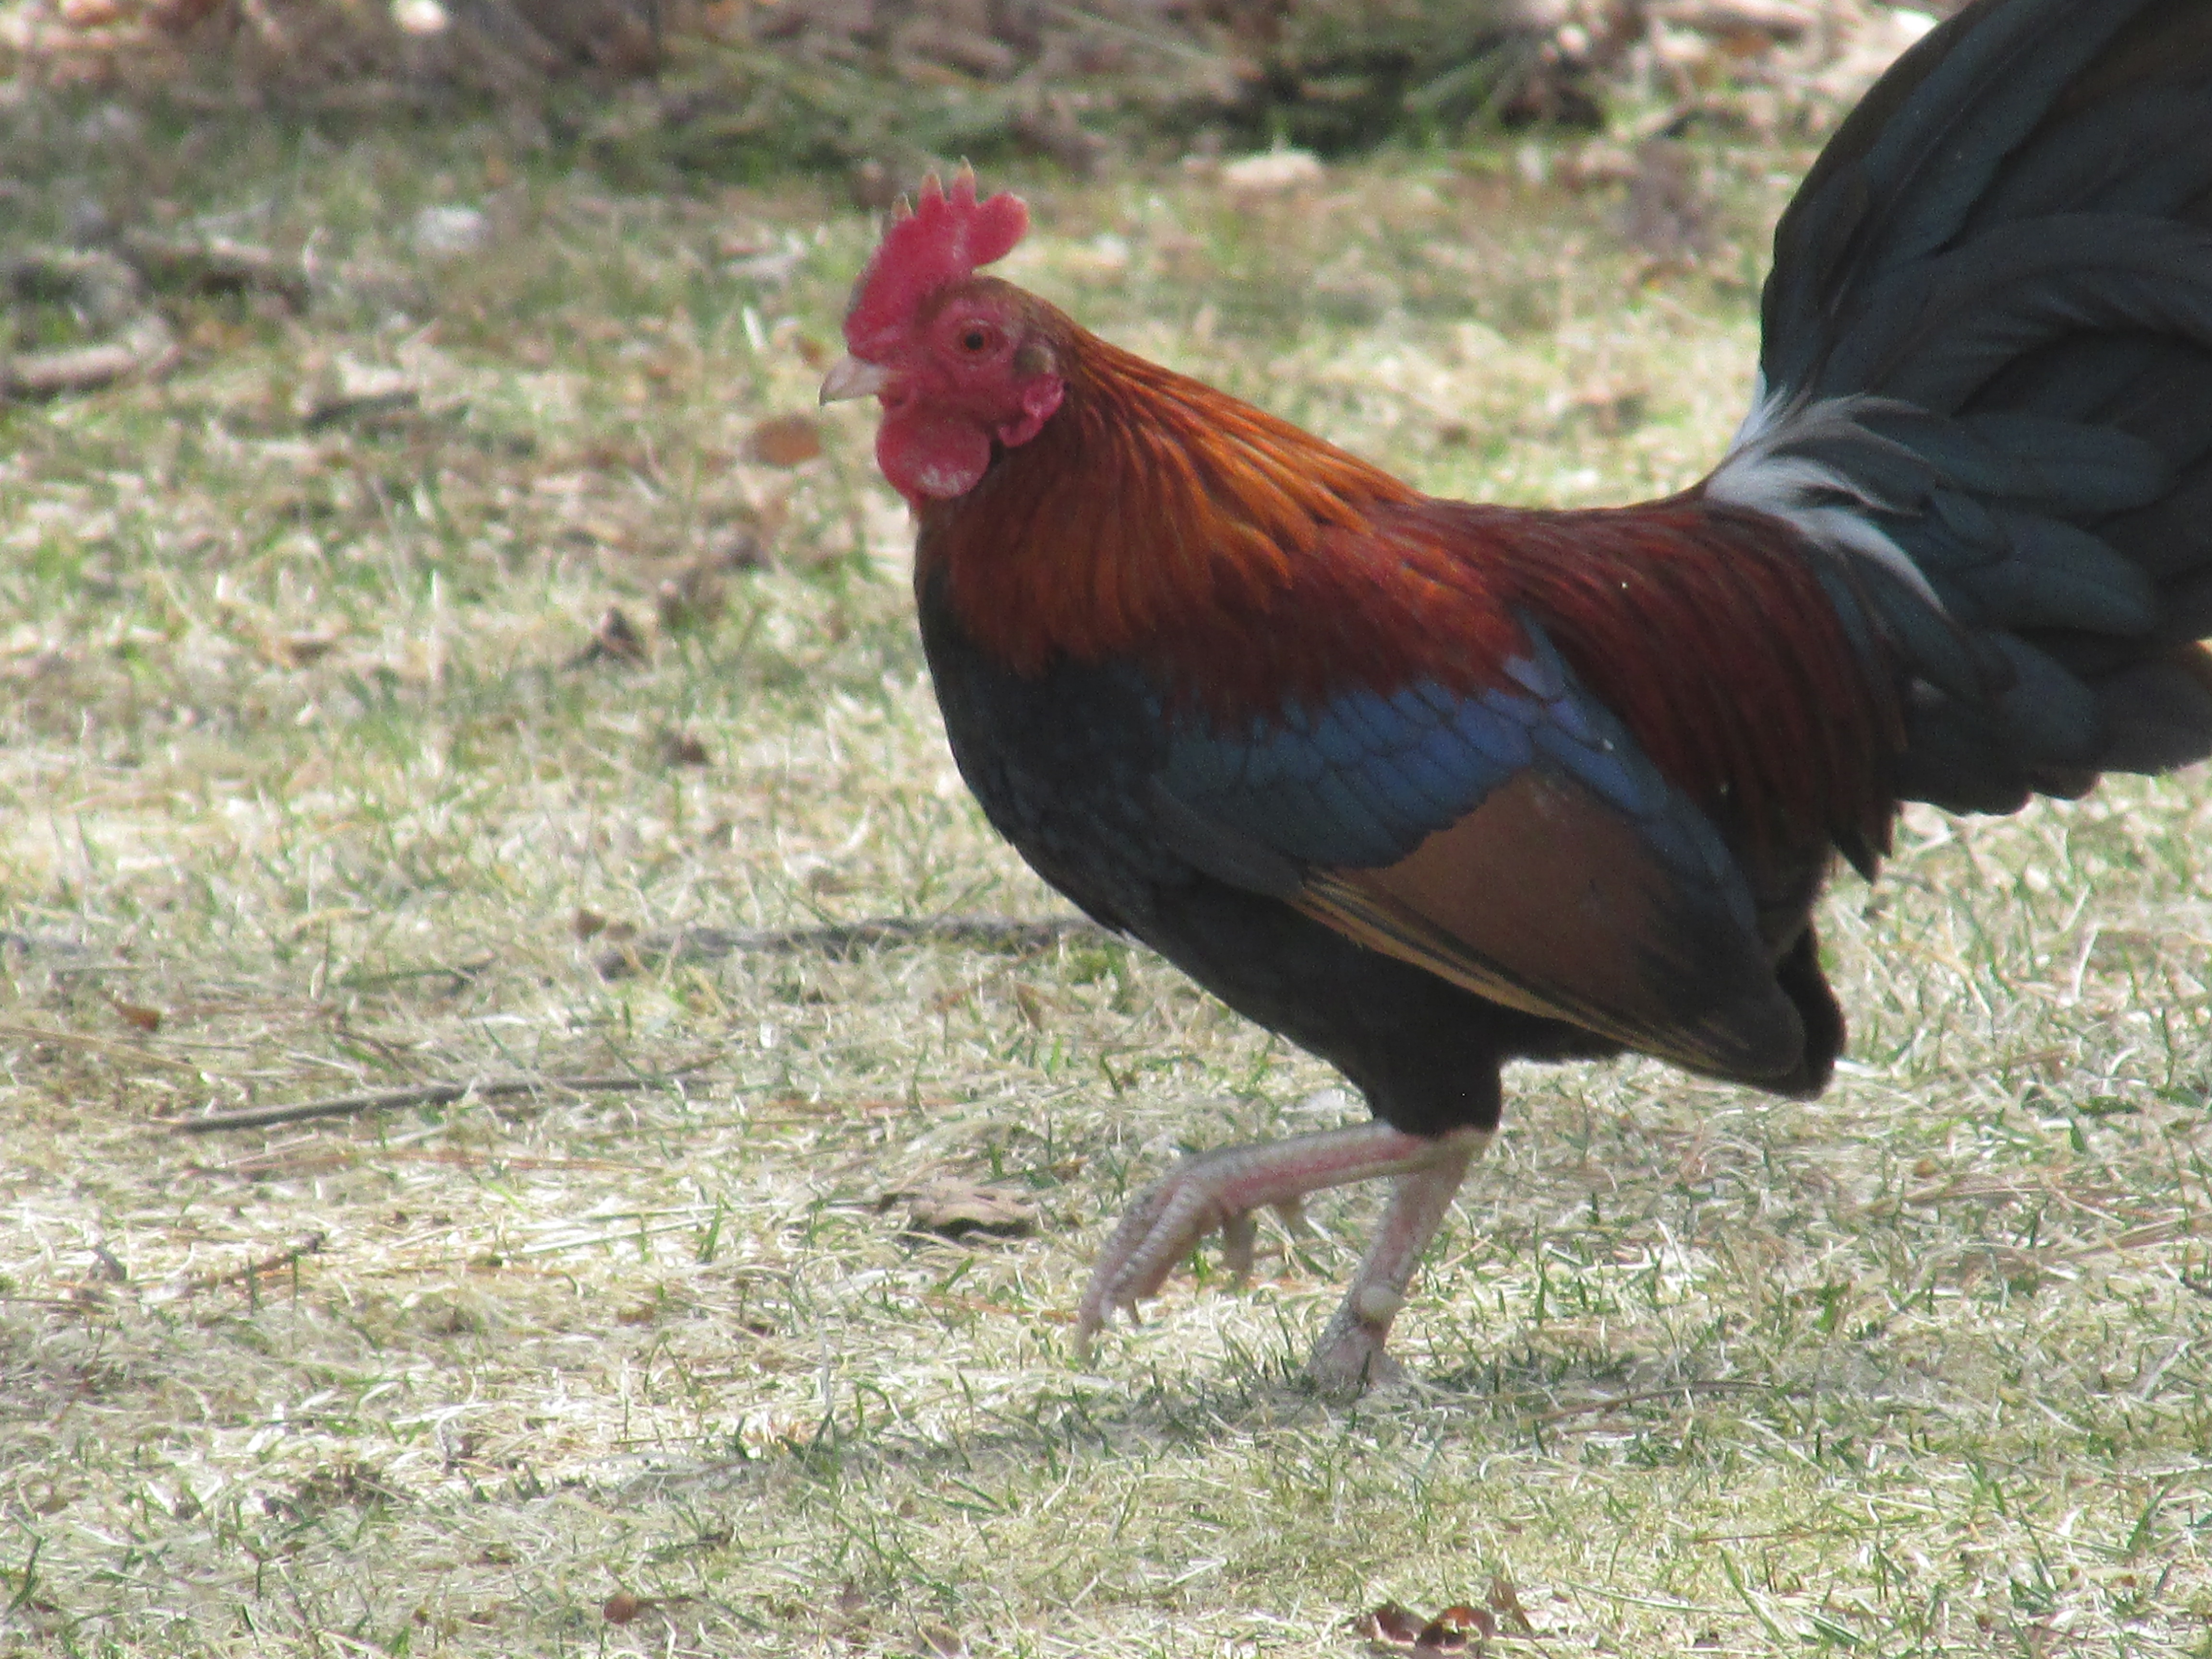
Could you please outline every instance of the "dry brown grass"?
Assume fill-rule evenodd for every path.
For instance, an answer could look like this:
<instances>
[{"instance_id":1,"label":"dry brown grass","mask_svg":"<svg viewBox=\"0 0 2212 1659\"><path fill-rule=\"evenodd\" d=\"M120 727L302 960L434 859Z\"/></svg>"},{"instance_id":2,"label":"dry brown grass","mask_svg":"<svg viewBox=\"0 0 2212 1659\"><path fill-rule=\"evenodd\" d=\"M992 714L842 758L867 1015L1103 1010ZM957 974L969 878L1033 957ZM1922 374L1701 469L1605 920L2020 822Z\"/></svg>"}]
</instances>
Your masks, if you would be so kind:
<instances>
[{"instance_id":1,"label":"dry brown grass","mask_svg":"<svg viewBox=\"0 0 2212 1659\"><path fill-rule=\"evenodd\" d=\"M1374 1606L1494 1602L1498 1652L2202 1653L2212 1605L2206 1084L2207 812L2193 775L1987 824L1915 814L1879 892L1846 883L1827 915L1857 1062L1820 1102L1782 1103L1639 1065L1516 1074L1510 1128L1463 1199L1401 1328L1420 1389L1341 1410L1310 1399L1294 1373L1372 1202L1352 1194L1237 1292L1204 1263L1080 1370L1066 1318L1107 1218L1179 1149L1333 1121L1322 1068L1256 1034L1142 953L1079 939L1027 955L913 945L846 957L744 955L603 979L576 926L781 927L882 915L1061 912L985 830L946 761L907 615L902 516L870 471L865 415L828 416L817 459L756 432L804 411L867 228L800 185L692 200L636 198L512 154L496 130L347 141L214 129L108 136L46 175L21 234L54 235L74 191L307 253L316 289L304 317L249 297L170 301L187 359L167 380L0 414L0 1652L1351 1654ZM1751 282L1778 183L1726 193L1703 270L1655 269L1619 238L1616 194L1559 195L1513 155L1390 160L1331 177L1317 199L1235 201L1198 175L1031 186L1042 230L1016 272L1117 336L1267 402L1441 489L1528 501L1617 500L1692 478L1723 441L1749 381ZM495 1100L204 1139L171 1133L193 1113L434 1079L668 1070L702 1060L678 1085ZM1012 1189L1036 1210L1033 1237L956 1242L908 1231L901 1194L941 1176ZM421 252L421 207L479 210L490 240L465 258ZM588 648L611 606L629 617L646 659ZM1738 155L1709 158L1715 179L1788 169Z\"/></svg>"}]
</instances>

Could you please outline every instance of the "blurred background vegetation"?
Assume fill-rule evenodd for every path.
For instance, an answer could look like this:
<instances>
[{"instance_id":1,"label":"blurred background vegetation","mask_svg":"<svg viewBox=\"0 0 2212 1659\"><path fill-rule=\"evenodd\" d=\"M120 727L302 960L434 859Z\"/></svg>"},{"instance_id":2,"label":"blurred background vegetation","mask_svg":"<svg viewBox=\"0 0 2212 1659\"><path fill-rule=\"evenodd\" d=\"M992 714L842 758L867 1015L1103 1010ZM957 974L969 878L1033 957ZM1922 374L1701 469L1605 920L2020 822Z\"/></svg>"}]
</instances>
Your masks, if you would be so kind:
<instances>
[{"instance_id":1,"label":"blurred background vegetation","mask_svg":"<svg viewBox=\"0 0 2212 1659\"><path fill-rule=\"evenodd\" d=\"M617 193L690 200L804 178L827 205L881 210L928 170L965 159L1041 185L1178 167L1240 198L1305 200L1320 167L1382 149L1455 153L1532 184L1602 193L1625 240L1663 264L1695 264L1714 248L1713 204L1730 182L1763 183L1765 155L1787 171L1893 57L1961 0L0 0L0 399L51 399L174 369L182 356L177 298L222 292L295 313L318 288L318 260L343 259L334 225L279 237L264 221L270 197L238 192L271 165L304 188L313 161L374 138L416 156L430 202L413 228L414 255L454 259L485 245L511 180L586 175ZM793 251L774 239L729 252L735 274L782 283ZM483 188L471 189L446 164L459 144ZM376 192L389 204L416 192L389 181Z\"/></svg>"},{"instance_id":2,"label":"blurred background vegetation","mask_svg":"<svg viewBox=\"0 0 2212 1659\"><path fill-rule=\"evenodd\" d=\"M886 198L925 164L966 155L981 163L1040 156L1081 174L1117 157L1294 146L1334 156L1394 139L1455 138L1472 124L1607 128L1631 110L1650 131L1705 122L1780 139L1816 135L1897 47L1899 30L1951 8L1949 0L13 0L0 5L0 67L13 111L54 88L101 89L193 110L254 108L327 119L501 108L529 139L592 149L605 161L745 181L795 167L846 173L864 204Z\"/></svg>"}]
</instances>

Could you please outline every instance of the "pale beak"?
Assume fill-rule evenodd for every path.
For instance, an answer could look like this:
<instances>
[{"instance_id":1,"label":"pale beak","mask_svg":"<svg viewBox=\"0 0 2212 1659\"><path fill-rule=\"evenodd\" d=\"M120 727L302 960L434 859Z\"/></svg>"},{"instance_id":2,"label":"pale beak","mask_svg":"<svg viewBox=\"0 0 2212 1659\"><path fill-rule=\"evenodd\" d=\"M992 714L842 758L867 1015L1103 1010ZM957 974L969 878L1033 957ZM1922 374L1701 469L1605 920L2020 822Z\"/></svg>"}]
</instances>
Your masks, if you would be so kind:
<instances>
[{"instance_id":1,"label":"pale beak","mask_svg":"<svg viewBox=\"0 0 2212 1659\"><path fill-rule=\"evenodd\" d=\"M849 355L841 359L827 374L820 389L819 402L820 405L881 393L890 382L890 371L884 368Z\"/></svg>"}]
</instances>

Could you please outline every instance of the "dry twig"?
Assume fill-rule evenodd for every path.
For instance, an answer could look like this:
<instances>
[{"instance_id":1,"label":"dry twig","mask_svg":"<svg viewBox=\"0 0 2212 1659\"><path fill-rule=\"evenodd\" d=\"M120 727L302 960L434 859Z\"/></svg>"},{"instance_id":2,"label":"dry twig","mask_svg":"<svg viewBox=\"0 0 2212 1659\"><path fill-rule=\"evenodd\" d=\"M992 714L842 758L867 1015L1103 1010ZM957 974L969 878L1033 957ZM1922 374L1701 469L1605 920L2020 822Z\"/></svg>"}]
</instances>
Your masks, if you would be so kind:
<instances>
[{"instance_id":1,"label":"dry twig","mask_svg":"<svg viewBox=\"0 0 2212 1659\"><path fill-rule=\"evenodd\" d=\"M305 1256L319 1254L327 1243L327 1234L319 1231L303 1236L286 1249L228 1272L196 1275L189 1287L195 1291L217 1288L230 1283L246 1282L291 1267Z\"/></svg>"},{"instance_id":2,"label":"dry twig","mask_svg":"<svg viewBox=\"0 0 2212 1659\"><path fill-rule=\"evenodd\" d=\"M556 1090L580 1094L634 1091L663 1085L702 1068L715 1057L709 1054L663 1073L605 1076L488 1079L365 1091L297 1104L215 1112L171 1125L174 1133L197 1135L227 1130L257 1128L324 1117L342 1116L410 1106L445 1104L468 1097L496 1098Z\"/></svg>"},{"instance_id":3,"label":"dry twig","mask_svg":"<svg viewBox=\"0 0 2212 1659\"><path fill-rule=\"evenodd\" d=\"M628 940L602 953L594 964L603 978L621 978L660 964L718 961L733 955L817 953L834 958L848 957L872 949L928 943L963 945L985 951L1019 954L1046 949L1066 940L1104 941L1115 936L1094 922L1072 916L1036 921L981 915L944 915L921 918L874 918L855 922L787 929L729 930L692 927L661 931Z\"/></svg>"}]
</instances>

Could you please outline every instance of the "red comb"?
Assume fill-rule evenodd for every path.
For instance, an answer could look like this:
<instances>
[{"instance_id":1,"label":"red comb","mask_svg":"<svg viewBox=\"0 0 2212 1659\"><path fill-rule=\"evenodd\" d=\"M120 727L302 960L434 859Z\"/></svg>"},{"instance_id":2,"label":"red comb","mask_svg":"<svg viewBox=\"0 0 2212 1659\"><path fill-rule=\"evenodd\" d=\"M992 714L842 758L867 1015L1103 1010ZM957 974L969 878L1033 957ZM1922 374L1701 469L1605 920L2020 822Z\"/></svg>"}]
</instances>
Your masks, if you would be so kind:
<instances>
[{"instance_id":1,"label":"red comb","mask_svg":"<svg viewBox=\"0 0 2212 1659\"><path fill-rule=\"evenodd\" d=\"M1028 226L1027 209L1020 198L1004 191L979 203L973 172L963 164L947 194L933 173L925 179L917 206L909 210L902 200L894 221L859 279L843 326L848 349L863 359L892 343L911 321L918 307L933 291L1005 256L1019 242Z\"/></svg>"}]
</instances>

